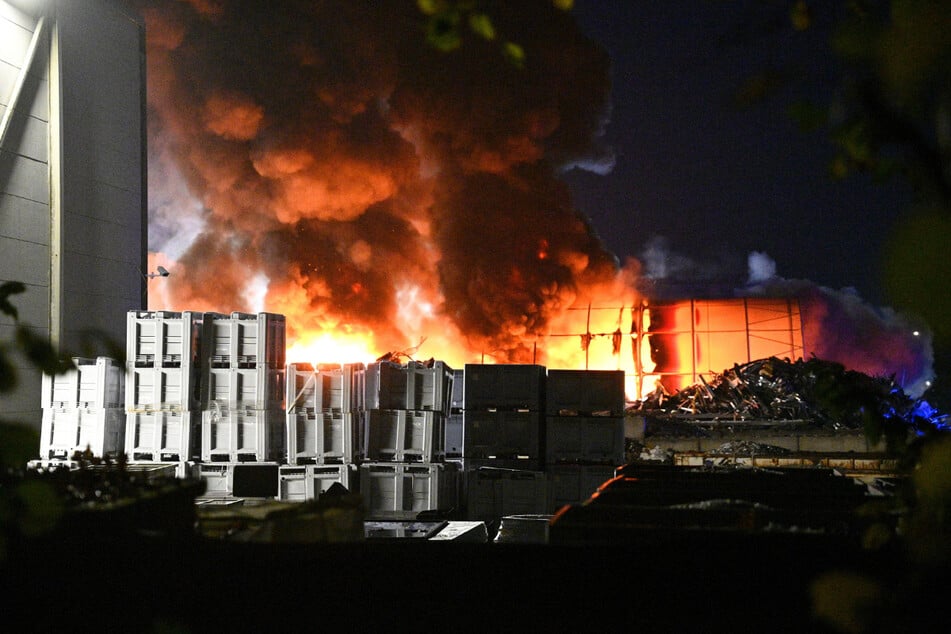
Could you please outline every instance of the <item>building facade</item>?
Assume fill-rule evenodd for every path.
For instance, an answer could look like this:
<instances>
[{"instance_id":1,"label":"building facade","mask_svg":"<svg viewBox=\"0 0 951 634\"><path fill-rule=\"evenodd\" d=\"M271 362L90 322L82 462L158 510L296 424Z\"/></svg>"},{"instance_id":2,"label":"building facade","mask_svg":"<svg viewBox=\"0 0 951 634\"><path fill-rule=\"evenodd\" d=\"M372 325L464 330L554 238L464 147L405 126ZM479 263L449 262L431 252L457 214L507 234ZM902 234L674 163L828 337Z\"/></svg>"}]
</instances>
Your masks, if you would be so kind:
<instances>
[{"instance_id":1,"label":"building facade","mask_svg":"<svg viewBox=\"0 0 951 634\"><path fill-rule=\"evenodd\" d=\"M107 354L106 340L124 344L126 312L146 304L147 211L145 37L143 20L121 0L0 0L0 282L21 281L28 290L10 298L19 313L19 322L47 338L63 353L84 357ZM15 392L0 394L0 420L22 422L39 428L41 375L23 359L14 356L18 382ZM17 324L8 316L0 314L0 345L12 342Z\"/></svg>"}]
</instances>

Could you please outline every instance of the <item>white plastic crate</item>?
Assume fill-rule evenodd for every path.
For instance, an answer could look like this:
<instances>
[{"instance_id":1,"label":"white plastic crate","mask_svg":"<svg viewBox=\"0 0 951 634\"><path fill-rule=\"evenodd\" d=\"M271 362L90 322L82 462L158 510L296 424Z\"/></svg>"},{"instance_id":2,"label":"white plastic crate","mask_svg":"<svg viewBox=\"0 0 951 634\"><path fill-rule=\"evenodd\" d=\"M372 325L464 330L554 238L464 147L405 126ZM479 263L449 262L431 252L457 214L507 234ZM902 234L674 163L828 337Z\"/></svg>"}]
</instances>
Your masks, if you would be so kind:
<instances>
[{"instance_id":1,"label":"white plastic crate","mask_svg":"<svg viewBox=\"0 0 951 634\"><path fill-rule=\"evenodd\" d=\"M464 395L465 409L469 411L494 409L501 410L525 410L535 412L543 412L546 377L545 366L530 364L465 364Z\"/></svg>"},{"instance_id":2,"label":"white plastic crate","mask_svg":"<svg viewBox=\"0 0 951 634\"><path fill-rule=\"evenodd\" d=\"M262 365L254 368L209 368L203 378L205 386L202 390L203 400L201 409L210 409L214 406L225 407L233 410L244 409L264 410L269 409L285 409L285 368L275 369Z\"/></svg>"},{"instance_id":3,"label":"white plastic crate","mask_svg":"<svg viewBox=\"0 0 951 634\"><path fill-rule=\"evenodd\" d=\"M286 413L287 462L291 464L315 463L320 464L353 462L362 456L362 447L358 428L361 418L359 413L330 411L320 412L298 410Z\"/></svg>"},{"instance_id":4,"label":"white plastic crate","mask_svg":"<svg viewBox=\"0 0 951 634\"><path fill-rule=\"evenodd\" d=\"M207 462L247 462L284 461L285 446L285 416L283 410L241 410L237 411L216 407L201 412L201 460Z\"/></svg>"},{"instance_id":5,"label":"white plastic crate","mask_svg":"<svg viewBox=\"0 0 951 634\"><path fill-rule=\"evenodd\" d=\"M548 466L549 482L549 496L548 511L554 513L564 506L570 504L579 504L584 502L604 483L614 477L614 466L606 465L561 464Z\"/></svg>"},{"instance_id":6,"label":"white plastic crate","mask_svg":"<svg viewBox=\"0 0 951 634\"><path fill-rule=\"evenodd\" d=\"M279 464L274 462L249 464L234 462L220 462L216 463L197 463L194 467L195 475L205 481L206 489L202 497L206 499L223 498L254 498L277 499L279 490Z\"/></svg>"},{"instance_id":7,"label":"white plastic crate","mask_svg":"<svg viewBox=\"0 0 951 634\"><path fill-rule=\"evenodd\" d=\"M125 453L130 461L151 462L176 462L192 460L200 457L200 413L196 410L181 410L177 411L137 412L125 413Z\"/></svg>"},{"instance_id":8,"label":"white plastic crate","mask_svg":"<svg viewBox=\"0 0 951 634\"><path fill-rule=\"evenodd\" d=\"M430 410L445 415L449 415L453 389L454 371L442 361L434 361L431 365L415 362L406 363L407 381L407 410Z\"/></svg>"},{"instance_id":9,"label":"white plastic crate","mask_svg":"<svg viewBox=\"0 0 951 634\"><path fill-rule=\"evenodd\" d=\"M217 368L254 368L260 366L283 370L285 366L285 317L279 314L263 313L254 314L234 312L229 315L211 313L210 335L207 348L211 365Z\"/></svg>"},{"instance_id":10,"label":"white plastic crate","mask_svg":"<svg viewBox=\"0 0 951 634\"><path fill-rule=\"evenodd\" d=\"M546 415L551 416L574 415L601 415L613 417L620 417L624 415L625 399L625 379L623 370L558 370L548 369L546 384Z\"/></svg>"},{"instance_id":11,"label":"white plastic crate","mask_svg":"<svg viewBox=\"0 0 951 634\"><path fill-rule=\"evenodd\" d=\"M208 335L207 328L209 320L209 314L189 311L179 312L157 311L128 311L127 316L126 343L127 355L127 364L133 367L146 368L179 368L185 366L199 367L202 361L201 348L203 339Z\"/></svg>"},{"instance_id":12,"label":"white plastic crate","mask_svg":"<svg viewBox=\"0 0 951 634\"><path fill-rule=\"evenodd\" d=\"M183 366L179 368L137 368L127 364L125 384L125 405L127 412L149 412L195 410L200 409L201 401L199 390L201 386L199 382L200 372L190 366Z\"/></svg>"},{"instance_id":13,"label":"white plastic crate","mask_svg":"<svg viewBox=\"0 0 951 634\"><path fill-rule=\"evenodd\" d=\"M545 427L545 444L546 464L553 464L563 462L583 462L617 465L624 463L624 419L620 417L578 416L547 416Z\"/></svg>"},{"instance_id":14,"label":"white plastic crate","mask_svg":"<svg viewBox=\"0 0 951 634\"><path fill-rule=\"evenodd\" d=\"M94 456L101 458L117 454L123 450L123 445L125 414L121 408L101 408L97 409L44 409L42 413L40 455L41 459L70 459L75 452L83 452L88 448Z\"/></svg>"},{"instance_id":15,"label":"white plastic crate","mask_svg":"<svg viewBox=\"0 0 951 634\"><path fill-rule=\"evenodd\" d=\"M465 407L465 370L453 370L453 381L450 400L450 413L460 413Z\"/></svg>"},{"instance_id":16,"label":"white plastic crate","mask_svg":"<svg viewBox=\"0 0 951 634\"><path fill-rule=\"evenodd\" d=\"M543 455L541 446L543 417L539 412L523 411L475 411L466 409L463 415L464 458L525 458L542 459Z\"/></svg>"},{"instance_id":17,"label":"white plastic crate","mask_svg":"<svg viewBox=\"0 0 951 634\"><path fill-rule=\"evenodd\" d=\"M321 365L315 368L309 364L298 363L287 365L285 381L286 387L286 411L290 413L302 410L343 412L363 409L365 367L362 363L331 366Z\"/></svg>"},{"instance_id":18,"label":"white plastic crate","mask_svg":"<svg viewBox=\"0 0 951 634\"><path fill-rule=\"evenodd\" d=\"M73 357L72 360L76 368L59 375L43 375L41 389L41 408L62 409L89 409L120 408L124 406L124 367L117 361L107 357L87 358Z\"/></svg>"},{"instance_id":19,"label":"white plastic crate","mask_svg":"<svg viewBox=\"0 0 951 634\"><path fill-rule=\"evenodd\" d=\"M458 467L452 463L406 464L402 463L368 462L360 465L360 493L363 497L368 519L415 519L419 513L426 511L450 511L458 506Z\"/></svg>"},{"instance_id":20,"label":"white plastic crate","mask_svg":"<svg viewBox=\"0 0 951 634\"><path fill-rule=\"evenodd\" d=\"M548 500L548 484L546 472L506 469L487 467L479 467L465 470L466 512L467 519L491 522L508 515L531 514L542 514L547 512Z\"/></svg>"},{"instance_id":21,"label":"white plastic crate","mask_svg":"<svg viewBox=\"0 0 951 634\"><path fill-rule=\"evenodd\" d=\"M372 410L367 412L366 455L368 460L404 462L434 462L442 459L445 454L445 418L443 414L431 411L385 410Z\"/></svg>"},{"instance_id":22,"label":"white plastic crate","mask_svg":"<svg viewBox=\"0 0 951 634\"><path fill-rule=\"evenodd\" d=\"M282 465L279 469L280 486L279 491L279 499L283 501L304 501L317 498L334 484L339 483L350 491L357 491L357 465L351 463L335 465Z\"/></svg>"}]
</instances>

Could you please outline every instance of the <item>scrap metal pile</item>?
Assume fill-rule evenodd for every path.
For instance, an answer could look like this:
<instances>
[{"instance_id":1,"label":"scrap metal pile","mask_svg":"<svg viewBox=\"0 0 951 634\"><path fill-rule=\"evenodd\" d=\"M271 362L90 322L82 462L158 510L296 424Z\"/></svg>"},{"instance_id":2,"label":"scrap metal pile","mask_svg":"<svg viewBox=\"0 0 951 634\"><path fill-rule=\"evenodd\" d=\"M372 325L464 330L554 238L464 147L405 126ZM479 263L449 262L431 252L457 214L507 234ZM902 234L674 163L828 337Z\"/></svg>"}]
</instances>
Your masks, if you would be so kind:
<instances>
[{"instance_id":1,"label":"scrap metal pile","mask_svg":"<svg viewBox=\"0 0 951 634\"><path fill-rule=\"evenodd\" d=\"M912 399L891 379L871 376L846 369L842 364L815 359L792 361L771 357L735 366L700 383L670 394L660 387L645 399L629 408L628 413L640 414L650 419L673 421L799 421L815 426L833 429L862 429L872 417L889 422L900 422L918 430L942 426L945 416L941 416L924 401Z\"/></svg>"}]
</instances>

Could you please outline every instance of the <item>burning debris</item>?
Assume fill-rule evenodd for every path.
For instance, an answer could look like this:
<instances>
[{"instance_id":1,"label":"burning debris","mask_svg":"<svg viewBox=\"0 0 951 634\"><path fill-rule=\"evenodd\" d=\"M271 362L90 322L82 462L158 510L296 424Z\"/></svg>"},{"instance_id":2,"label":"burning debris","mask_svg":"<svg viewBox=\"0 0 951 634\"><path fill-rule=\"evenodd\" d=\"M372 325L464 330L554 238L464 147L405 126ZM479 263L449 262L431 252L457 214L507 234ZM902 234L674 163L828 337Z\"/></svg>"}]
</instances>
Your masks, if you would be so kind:
<instances>
[{"instance_id":1,"label":"burning debris","mask_svg":"<svg viewBox=\"0 0 951 634\"><path fill-rule=\"evenodd\" d=\"M734 367L700 383L671 394L660 388L629 409L628 413L639 413L657 421L677 423L687 421L729 422L782 421L797 422L834 430L861 430L874 420L887 425L898 423L919 433L945 426L946 415L940 414L923 401L909 398L891 378L878 378L847 369L842 364L816 359L791 361L770 357Z\"/></svg>"}]
</instances>

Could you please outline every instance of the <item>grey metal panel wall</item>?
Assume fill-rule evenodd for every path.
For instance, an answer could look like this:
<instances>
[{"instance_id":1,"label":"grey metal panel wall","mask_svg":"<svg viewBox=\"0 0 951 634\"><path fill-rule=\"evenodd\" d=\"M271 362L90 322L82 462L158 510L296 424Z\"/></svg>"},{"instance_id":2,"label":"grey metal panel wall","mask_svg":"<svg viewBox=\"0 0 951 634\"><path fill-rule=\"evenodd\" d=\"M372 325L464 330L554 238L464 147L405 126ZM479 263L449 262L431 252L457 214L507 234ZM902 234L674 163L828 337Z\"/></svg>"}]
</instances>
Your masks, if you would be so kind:
<instances>
[{"instance_id":1,"label":"grey metal panel wall","mask_svg":"<svg viewBox=\"0 0 951 634\"><path fill-rule=\"evenodd\" d=\"M147 221L143 188L144 125L141 106L146 96L141 57L143 30L109 0L59 3L57 10L61 70L62 206L62 342L65 348L78 349L85 343L84 331L95 329L108 335L121 345L124 341L126 312L143 306L141 265L143 226Z\"/></svg>"},{"instance_id":2,"label":"grey metal panel wall","mask_svg":"<svg viewBox=\"0 0 951 634\"><path fill-rule=\"evenodd\" d=\"M28 291L13 298L20 320L45 337L49 337L50 235L49 145L48 38L41 41L26 76L0 152L0 281L18 280L26 284ZM0 1L0 118L4 115L26 60L28 48L38 19ZM39 428L41 375L20 357L14 357L19 384L17 391L0 396L0 419L26 423ZM0 315L0 341L10 341L14 335L13 320Z\"/></svg>"}]
</instances>

